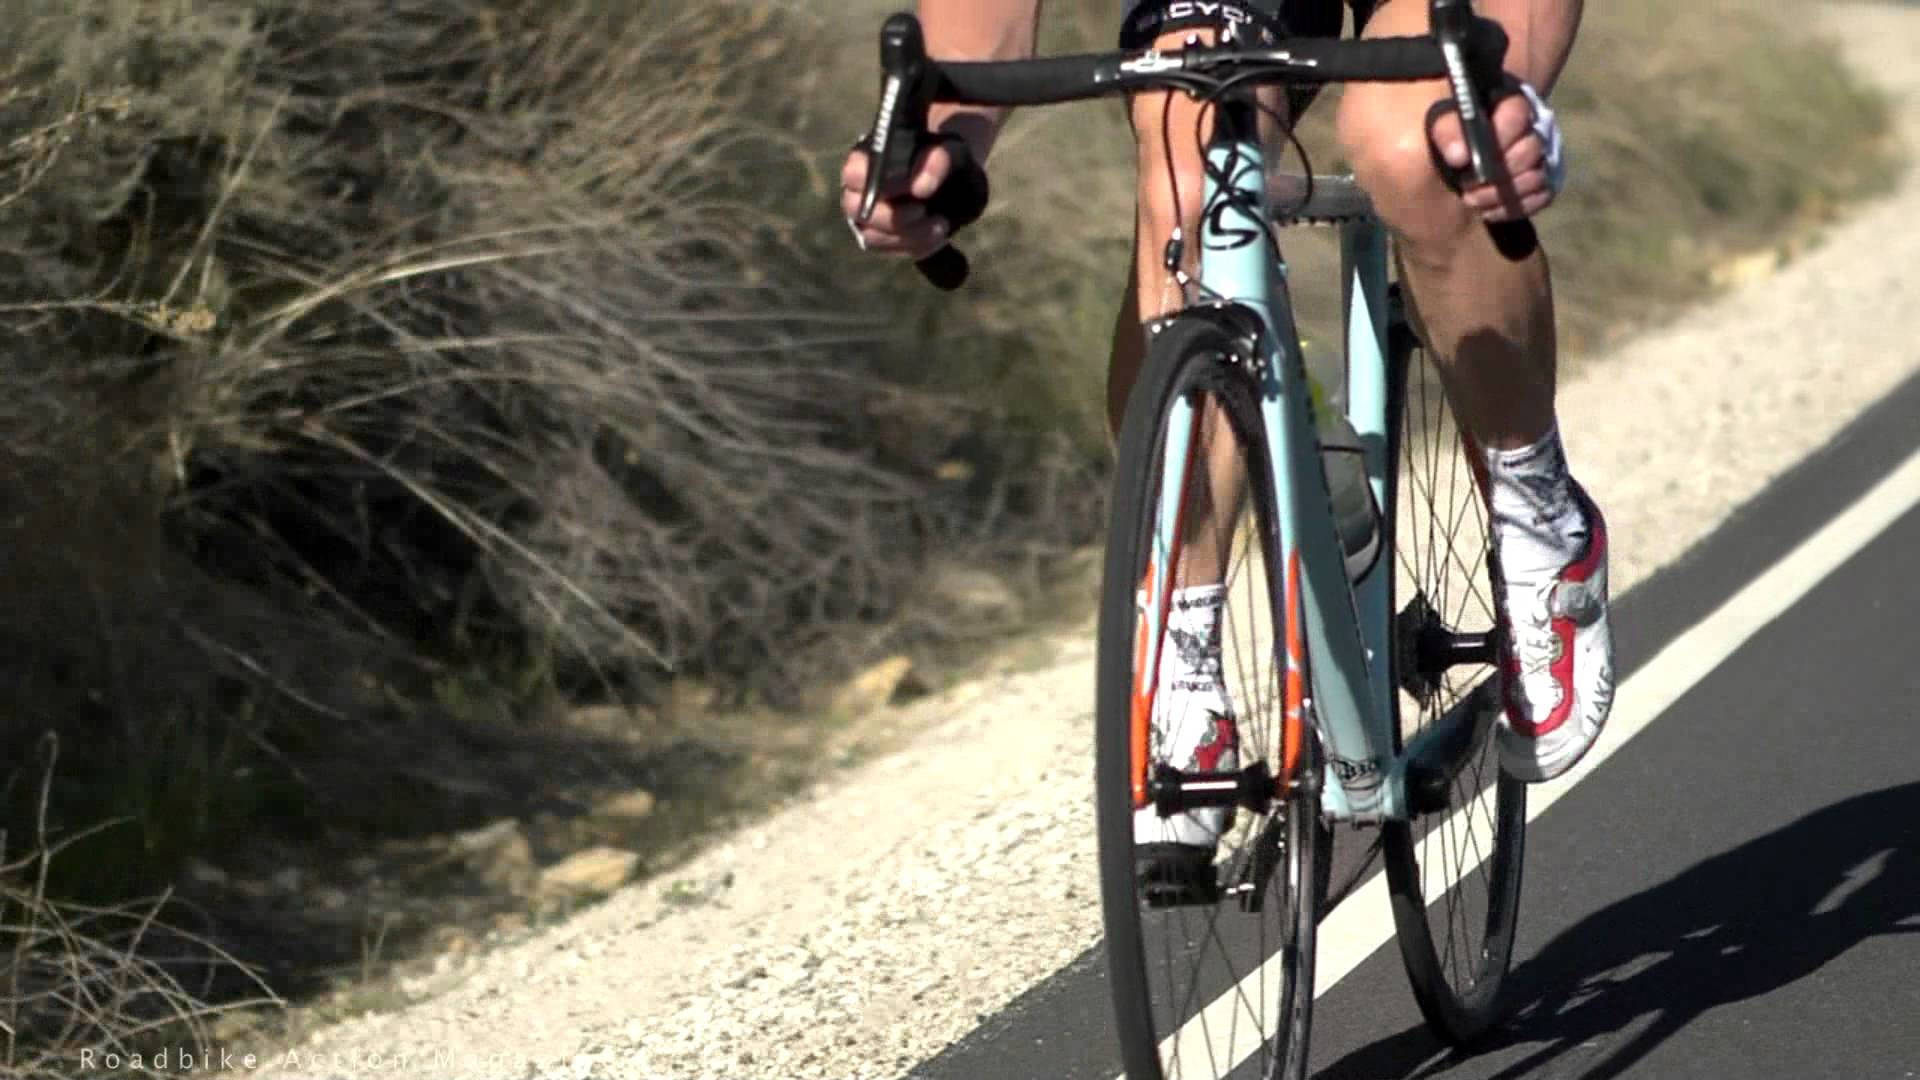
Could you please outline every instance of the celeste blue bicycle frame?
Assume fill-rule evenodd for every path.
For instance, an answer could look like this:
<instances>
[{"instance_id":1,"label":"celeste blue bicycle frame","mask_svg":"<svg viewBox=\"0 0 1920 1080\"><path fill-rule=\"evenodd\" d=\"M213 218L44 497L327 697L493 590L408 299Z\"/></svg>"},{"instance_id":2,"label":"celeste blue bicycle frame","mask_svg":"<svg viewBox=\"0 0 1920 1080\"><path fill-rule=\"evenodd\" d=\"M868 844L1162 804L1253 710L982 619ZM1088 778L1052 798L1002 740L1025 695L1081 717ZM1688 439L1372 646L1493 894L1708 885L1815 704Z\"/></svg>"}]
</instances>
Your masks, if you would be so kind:
<instances>
[{"instance_id":1,"label":"celeste blue bicycle frame","mask_svg":"<svg viewBox=\"0 0 1920 1080\"><path fill-rule=\"evenodd\" d=\"M1309 384L1287 288L1287 268L1270 236L1267 178L1253 104L1240 96L1219 102L1204 194L1199 281L1206 299L1172 318L1200 316L1203 309L1237 308L1252 314L1260 329L1252 369L1269 450L1276 536L1268 537L1267 551L1280 562L1267 571L1292 589L1288 568L1297 556L1310 693L1306 718L1319 735L1325 758L1321 811L1328 820L1371 823L1404 819L1445 806L1410 796L1409 773L1449 779L1485 736L1494 698L1490 679L1396 754L1394 750L1397 712L1390 650L1397 645L1392 592L1393 552L1386 547L1363 576L1351 582L1333 519ZM1374 503L1389 515L1390 438L1388 239L1384 226L1368 211L1339 222L1345 323L1346 414L1360 438ZM1182 501L1188 470L1165 466L1151 549L1153 595L1145 607L1149 671L1156 664ZM1173 402L1162 449L1164 463L1186 461L1197 419L1192 401ZM1287 613L1274 610L1276 663L1288 663L1280 630ZM1358 195L1347 178L1322 177L1312 182ZM1444 783L1419 785L1419 791L1445 790Z\"/></svg>"}]
</instances>

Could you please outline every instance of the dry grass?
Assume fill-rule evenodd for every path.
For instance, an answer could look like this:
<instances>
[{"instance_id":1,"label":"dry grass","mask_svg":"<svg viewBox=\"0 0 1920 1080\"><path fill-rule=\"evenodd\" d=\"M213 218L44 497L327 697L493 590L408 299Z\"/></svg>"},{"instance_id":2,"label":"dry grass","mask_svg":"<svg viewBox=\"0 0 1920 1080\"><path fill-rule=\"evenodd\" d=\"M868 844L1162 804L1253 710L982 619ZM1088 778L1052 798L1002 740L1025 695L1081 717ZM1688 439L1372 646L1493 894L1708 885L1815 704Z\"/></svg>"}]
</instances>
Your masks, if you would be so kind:
<instances>
[{"instance_id":1,"label":"dry grass","mask_svg":"<svg viewBox=\"0 0 1920 1080\"><path fill-rule=\"evenodd\" d=\"M936 480L955 443L991 429L961 405L873 375L888 362L875 314L851 312L808 248L820 182L786 74L819 30L763 4L519 5L87 0L58 9L12 4L0 146L1 543L10 554L0 653L9 688L0 734L16 750L55 730L89 750L63 770L46 808L53 835L74 838L47 880L54 896L141 896L191 852L257 835L337 847L458 826L504 801L537 799L542 780L615 772L614 752L539 725L547 704L571 695L664 697L667 680L696 675L735 694L782 695L909 635L942 630L929 611L898 620L923 554L933 548L1027 550L1068 529L1035 513L1068 487L1059 468L1011 485L983 464L970 484ZM33 820L29 784L14 783L7 819ZM65 1030L38 1011L22 1039Z\"/></svg>"},{"instance_id":2,"label":"dry grass","mask_svg":"<svg viewBox=\"0 0 1920 1080\"><path fill-rule=\"evenodd\" d=\"M1575 352L1642 328L1710 290L1712 268L1728 257L1762 246L1795 245L1845 203L1890 184L1896 165L1887 103L1838 60L1837 47L1821 38L1808 42L1806 21L1794 18L1797 5L1757 1L1689 6L1636 0L1610 6L1580 41L1575 63L1556 95L1578 155L1576 179L1562 206L1543 219L1543 236L1556 257L1557 297L1568 343Z\"/></svg>"},{"instance_id":3,"label":"dry grass","mask_svg":"<svg viewBox=\"0 0 1920 1080\"><path fill-rule=\"evenodd\" d=\"M86 833L54 837L48 819L50 787L58 773L59 739L50 735L39 744L36 829L22 851L0 850L0 945L6 968L0 980L0 1075L23 1080L64 1080L80 1076L171 1075L183 1051L205 1062L209 1023L225 1012L278 1003L278 997L212 939L186 931L161 916L172 907L166 894L140 901L106 905L61 901L50 892L51 869ZM205 1004L217 985L221 1006Z\"/></svg>"}]
</instances>

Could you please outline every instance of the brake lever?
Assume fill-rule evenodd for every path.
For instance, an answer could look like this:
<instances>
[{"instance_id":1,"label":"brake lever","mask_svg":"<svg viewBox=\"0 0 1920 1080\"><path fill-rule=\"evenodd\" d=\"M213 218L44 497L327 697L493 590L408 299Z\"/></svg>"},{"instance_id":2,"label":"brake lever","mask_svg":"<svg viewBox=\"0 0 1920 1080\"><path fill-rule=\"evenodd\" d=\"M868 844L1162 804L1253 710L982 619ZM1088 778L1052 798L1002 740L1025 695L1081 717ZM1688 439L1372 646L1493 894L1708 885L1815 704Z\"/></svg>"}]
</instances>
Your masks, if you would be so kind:
<instances>
[{"instance_id":1,"label":"brake lever","mask_svg":"<svg viewBox=\"0 0 1920 1080\"><path fill-rule=\"evenodd\" d=\"M977 220L986 207L989 195L986 175L961 138L950 134L936 135L929 131L929 115L934 89L933 73L919 20L910 13L896 13L883 24L880 43L881 99L872 130L855 144L868 154L867 177L854 224L858 227L869 222L883 191L906 184L922 151L934 146L946 146L950 161L949 178L927 203L928 212L948 220L950 235ZM970 276L970 263L951 241L914 264L928 282L945 291L957 290Z\"/></svg>"},{"instance_id":2,"label":"brake lever","mask_svg":"<svg viewBox=\"0 0 1920 1080\"><path fill-rule=\"evenodd\" d=\"M932 90L926 48L920 24L912 14L898 13L888 18L881 29L880 54L882 76L881 99L872 130L861 140L870 157L863 197L856 218L858 225L868 224L883 190L906 181L910 177L920 135L927 129Z\"/></svg>"},{"instance_id":3,"label":"brake lever","mask_svg":"<svg viewBox=\"0 0 1920 1080\"><path fill-rule=\"evenodd\" d=\"M1493 186L1511 217L1509 221L1490 223L1486 226L1497 247L1511 261L1529 257L1538 246L1537 232L1531 220L1521 214L1522 204L1496 138L1492 122L1489 91L1504 77L1503 64L1509 39L1498 30L1484 48L1470 50L1475 20L1470 0L1431 0L1431 28L1440 48L1470 156L1472 173L1478 182Z\"/></svg>"}]
</instances>

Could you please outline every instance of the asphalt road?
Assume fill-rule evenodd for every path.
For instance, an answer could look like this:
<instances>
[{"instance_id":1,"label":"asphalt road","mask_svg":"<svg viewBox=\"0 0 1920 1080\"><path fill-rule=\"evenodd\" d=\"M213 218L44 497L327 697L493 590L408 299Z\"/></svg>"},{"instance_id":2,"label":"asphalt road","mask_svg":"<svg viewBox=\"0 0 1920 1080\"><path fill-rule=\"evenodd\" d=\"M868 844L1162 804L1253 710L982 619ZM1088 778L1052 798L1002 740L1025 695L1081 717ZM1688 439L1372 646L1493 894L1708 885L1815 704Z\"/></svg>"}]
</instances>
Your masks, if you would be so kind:
<instances>
[{"instance_id":1,"label":"asphalt road","mask_svg":"<svg viewBox=\"0 0 1920 1080\"><path fill-rule=\"evenodd\" d=\"M1390 939L1317 1001L1313 1073L1323 1080L1762 1077L1863 1080L1920 1077L1920 572L1920 511L1905 512L1734 651L1531 824L1508 1025L1475 1054L1458 1056L1423 1028ZM1621 674L1630 680L1651 658L1807 539L1920 447L1920 378L1914 378L1775 484L1686 556L1614 602ZM1098 947L1020 998L961 1042L911 1072L919 1080L1112 1080L1118 1073L1102 959Z\"/></svg>"}]
</instances>

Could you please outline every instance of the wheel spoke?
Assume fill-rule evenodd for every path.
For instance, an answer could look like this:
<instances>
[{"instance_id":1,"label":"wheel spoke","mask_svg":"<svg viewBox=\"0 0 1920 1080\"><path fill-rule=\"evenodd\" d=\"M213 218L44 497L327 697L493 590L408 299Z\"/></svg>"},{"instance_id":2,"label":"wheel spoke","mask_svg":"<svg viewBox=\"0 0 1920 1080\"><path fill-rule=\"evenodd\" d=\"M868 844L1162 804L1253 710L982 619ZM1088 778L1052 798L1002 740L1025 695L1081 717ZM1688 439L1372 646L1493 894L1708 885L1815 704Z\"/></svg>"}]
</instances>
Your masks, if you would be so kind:
<instances>
[{"instance_id":1,"label":"wheel spoke","mask_svg":"<svg viewBox=\"0 0 1920 1080\"><path fill-rule=\"evenodd\" d=\"M1498 985L1506 969L1516 875L1524 816L1520 788L1499 782L1494 740L1489 737L1454 779L1450 809L1405 825L1389 825L1384 837L1393 888L1418 893L1418 904L1396 906L1402 949L1421 1007L1433 1027L1450 1040L1465 1041L1493 1020ZM1401 415L1397 420L1398 472L1393 508L1393 542L1397 567L1395 610L1401 620L1421 619L1429 630L1453 634L1487 634L1495 628L1485 503L1466 442L1451 415L1427 357L1416 352L1400 385ZM1480 682L1498 676L1494 666L1476 663L1399 676L1400 686L1422 686L1419 695L1400 693L1400 734L1408 739L1465 699ZM1410 623L1395 631L1404 635L1418 628Z\"/></svg>"}]
</instances>

